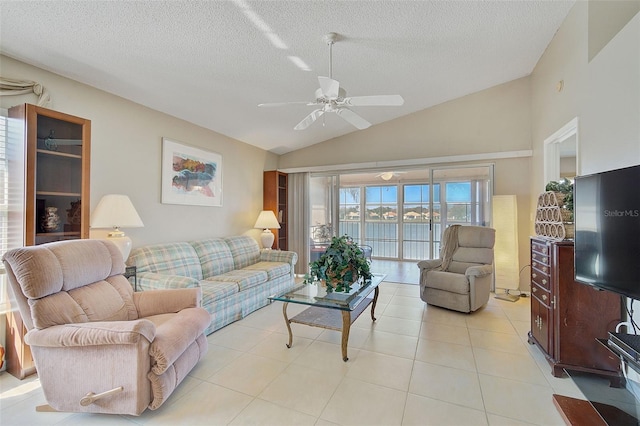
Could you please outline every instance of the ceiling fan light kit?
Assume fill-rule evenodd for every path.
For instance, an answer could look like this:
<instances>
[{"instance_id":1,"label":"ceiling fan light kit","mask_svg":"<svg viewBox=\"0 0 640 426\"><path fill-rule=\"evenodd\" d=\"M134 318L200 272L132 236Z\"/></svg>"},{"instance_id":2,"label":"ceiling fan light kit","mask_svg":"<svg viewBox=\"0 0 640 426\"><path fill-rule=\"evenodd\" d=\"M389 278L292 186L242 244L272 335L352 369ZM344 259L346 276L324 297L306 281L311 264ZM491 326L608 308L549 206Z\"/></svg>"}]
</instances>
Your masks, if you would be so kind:
<instances>
[{"instance_id":1,"label":"ceiling fan light kit","mask_svg":"<svg viewBox=\"0 0 640 426\"><path fill-rule=\"evenodd\" d=\"M329 45L330 51L330 77L319 76L318 81L320 88L315 91L315 100L311 102L290 102L268 103L259 104L258 107L266 107L281 106L295 104L304 104L308 106L315 106L320 107L313 111L300 121L294 128L294 130L305 130L326 113L334 113L358 129L366 129L372 124L350 109L349 106L400 106L404 104L404 99L399 95L382 95L347 97L346 92L340 85L338 81L333 79L332 66L332 47L339 39L339 34L332 32L322 37L325 43Z\"/></svg>"}]
</instances>

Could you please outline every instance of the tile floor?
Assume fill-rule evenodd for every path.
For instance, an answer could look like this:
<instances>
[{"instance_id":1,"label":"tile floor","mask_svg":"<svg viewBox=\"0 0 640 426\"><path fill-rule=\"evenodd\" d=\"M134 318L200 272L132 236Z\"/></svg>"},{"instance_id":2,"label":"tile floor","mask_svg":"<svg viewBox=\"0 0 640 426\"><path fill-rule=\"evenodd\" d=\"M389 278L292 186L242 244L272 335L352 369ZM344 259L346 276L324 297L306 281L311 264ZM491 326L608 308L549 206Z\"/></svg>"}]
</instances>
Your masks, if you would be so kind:
<instances>
[{"instance_id":1,"label":"tile floor","mask_svg":"<svg viewBox=\"0 0 640 426\"><path fill-rule=\"evenodd\" d=\"M373 324L367 311L353 324L349 344L349 362L342 362L340 354L340 336L338 332L294 324L293 348L286 349L287 334L280 303L274 303L209 336L209 352L165 404L156 411L147 410L140 417L35 412L34 407L45 402L36 376L20 382L5 372L0 375L0 424L5 425L254 425L564 425L563 421L552 402L552 394L557 393L581 398L582 394L570 378L554 378L540 351L527 343L526 336L529 326L529 298L522 298L516 303L491 298L486 307L469 315L424 305L418 295L418 285L383 282L376 311L377 321ZM305 307L289 305L289 315Z\"/></svg>"}]
</instances>

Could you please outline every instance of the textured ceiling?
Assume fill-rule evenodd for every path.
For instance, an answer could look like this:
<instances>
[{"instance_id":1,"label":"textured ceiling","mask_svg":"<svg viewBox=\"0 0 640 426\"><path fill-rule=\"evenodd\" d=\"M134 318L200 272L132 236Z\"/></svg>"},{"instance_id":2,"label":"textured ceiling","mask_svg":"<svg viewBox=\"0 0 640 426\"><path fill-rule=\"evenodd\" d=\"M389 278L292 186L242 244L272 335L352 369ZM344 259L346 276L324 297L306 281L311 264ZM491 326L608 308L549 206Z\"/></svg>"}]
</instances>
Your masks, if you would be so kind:
<instances>
[{"instance_id":1,"label":"textured ceiling","mask_svg":"<svg viewBox=\"0 0 640 426\"><path fill-rule=\"evenodd\" d=\"M518 1L102 1L0 1L0 6L0 46L2 54L84 83L267 150L281 154L358 130L334 115L326 115L325 126L320 119L304 132L292 129L314 107L301 105L259 109L259 102L313 101L318 75L329 75L329 48L321 38L328 32L337 32L342 38L333 48L333 76L350 95L401 94L406 101L402 107L355 107L351 108L374 125L530 74L575 0ZM309 67L304 71L289 58L296 57Z\"/></svg>"}]
</instances>

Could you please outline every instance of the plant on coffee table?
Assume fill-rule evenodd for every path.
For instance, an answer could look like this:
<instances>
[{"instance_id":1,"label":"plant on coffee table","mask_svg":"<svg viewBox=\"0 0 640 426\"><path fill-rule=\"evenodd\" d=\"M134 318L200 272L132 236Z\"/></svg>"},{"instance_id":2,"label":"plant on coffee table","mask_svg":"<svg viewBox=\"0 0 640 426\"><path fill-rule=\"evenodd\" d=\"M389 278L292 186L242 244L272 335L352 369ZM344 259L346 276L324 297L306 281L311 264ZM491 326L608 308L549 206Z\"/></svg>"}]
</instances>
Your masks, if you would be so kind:
<instances>
[{"instance_id":1,"label":"plant on coffee table","mask_svg":"<svg viewBox=\"0 0 640 426\"><path fill-rule=\"evenodd\" d=\"M331 292L335 290L337 292L350 291L351 285L356 282L361 278L365 280L371 279L370 264L364 256L364 252L351 237L345 235L340 237L333 237L330 244L318 260L310 263L310 272L304 276L304 283L310 283L318 281L327 286L327 292Z\"/></svg>"}]
</instances>

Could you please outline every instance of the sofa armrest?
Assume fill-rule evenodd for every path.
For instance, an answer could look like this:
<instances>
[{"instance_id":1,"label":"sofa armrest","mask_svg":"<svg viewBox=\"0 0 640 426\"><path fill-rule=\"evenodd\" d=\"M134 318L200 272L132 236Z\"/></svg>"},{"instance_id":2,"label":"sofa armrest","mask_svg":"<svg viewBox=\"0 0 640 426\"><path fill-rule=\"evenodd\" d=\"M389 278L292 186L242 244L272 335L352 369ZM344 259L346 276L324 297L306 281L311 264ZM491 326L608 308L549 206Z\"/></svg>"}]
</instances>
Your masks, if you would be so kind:
<instances>
[{"instance_id":1,"label":"sofa armrest","mask_svg":"<svg viewBox=\"0 0 640 426\"><path fill-rule=\"evenodd\" d=\"M433 259L431 260L423 260L418 262L418 267L422 270L431 270L436 268L442 265L442 259Z\"/></svg>"},{"instance_id":2,"label":"sofa armrest","mask_svg":"<svg viewBox=\"0 0 640 426\"><path fill-rule=\"evenodd\" d=\"M150 342L154 340L156 332L156 327L151 321L143 319L128 321L106 321L68 324L55 326L44 329L32 329L25 336L25 342L31 346L46 347L70 347L127 344L136 344L143 338Z\"/></svg>"},{"instance_id":3,"label":"sofa armrest","mask_svg":"<svg viewBox=\"0 0 640 426\"><path fill-rule=\"evenodd\" d=\"M468 267L465 273L466 276L473 276L480 277L484 276L489 275L493 272L493 265L481 265L477 266Z\"/></svg>"},{"instance_id":4,"label":"sofa armrest","mask_svg":"<svg viewBox=\"0 0 640 426\"><path fill-rule=\"evenodd\" d=\"M282 262L287 263L291 265L293 271L293 266L296 264L298 257L297 253L292 251L276 250L262 249L260 252L260 261L277 262Z\"/></svg>"},{"instance_id":5,"label":"sofa armrest","mask_svg":"<svg viewBox=\"0 0 640 426\"><path fill-rule=\"evenodd\" d=\"M196 279L189 277L156 273L148 272L139 272L137 275L137 283L138 289L143 291L146 290L172 289L189 288L195 288L199 287L199 283Z\"/></svg>"},{"instance_id":6,"label":"sofa armrest","mask_svg":"<svg viewBox=\"0 0 640 426\"><path fill-rule=\"evenodd\" d=\"M133 294L133 300L140 317L145 317L153 315L168 313L175 313L187 308L201 307L201 288L184 288L178 289L158 290L142 292L137 292Z\"/></svg>"}]
</instances>

